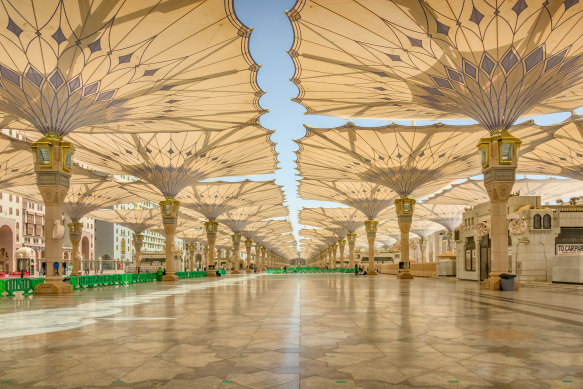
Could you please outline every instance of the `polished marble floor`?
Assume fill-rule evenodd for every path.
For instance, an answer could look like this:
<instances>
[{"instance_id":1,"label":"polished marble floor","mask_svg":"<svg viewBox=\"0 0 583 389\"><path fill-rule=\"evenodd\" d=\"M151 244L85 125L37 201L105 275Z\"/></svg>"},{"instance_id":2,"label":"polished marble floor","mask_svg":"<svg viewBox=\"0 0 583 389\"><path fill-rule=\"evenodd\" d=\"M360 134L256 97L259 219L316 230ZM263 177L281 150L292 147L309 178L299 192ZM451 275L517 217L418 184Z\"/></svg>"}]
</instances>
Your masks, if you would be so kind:
<instances>
[{"instance_id":1,"label":"polished marble floor","mask_svg":"<svg viewBox=\"0 0 583 389\"><path fill-rule=\"evenodd\" d=\"M1 298L0 307L0 387L67 388L113 387L164 388L396 388L415 387L454 388L583 388L583 290L527 287L515 292L498 293L479 290L476 283L451 280L418 279L401 281L389 276L370 278L347 275L235 275L216 279L186 280L175 286L158 283L119 288L110 287L76 292L71 296Z\"/></svg>"}]
</instances>

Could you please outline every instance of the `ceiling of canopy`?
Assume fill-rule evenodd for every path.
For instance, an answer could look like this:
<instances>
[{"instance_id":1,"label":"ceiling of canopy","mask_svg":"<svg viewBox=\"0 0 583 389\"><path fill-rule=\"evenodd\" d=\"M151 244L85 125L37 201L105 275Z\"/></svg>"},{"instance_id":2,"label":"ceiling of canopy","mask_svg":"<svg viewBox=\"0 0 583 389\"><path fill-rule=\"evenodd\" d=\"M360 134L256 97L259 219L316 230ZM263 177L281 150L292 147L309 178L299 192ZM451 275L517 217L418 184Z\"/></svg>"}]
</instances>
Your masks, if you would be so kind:
<instances>
[{"instance_id":1,"label":"ceiling of canopy","mask_svg":"<svg viewBox=\"0 0 583 389\"><path fill-rule=\"evenodd\" d=\"M162 132L133 134L120 133L114 134L72 134L67 138L74 143L76 148L74 158L91 166L113 173L131 175L155 186L164 197L174 197L186 187L208 178L232 176L243 176L272 173L277 167L277 156L274 143L269 140L271 132L259 126L253 125L242 129L217 132L202 131L171 133Z\"/></svg>"},{"instance_id":2,"label":"ceiling of canopy","mask_svg":"<svg viewBox=\"0 0 583 389\"><path fill-rule=\"evenodd\" d=\"M580 106L583 95L583 1L527 1L449 0L421 1L401 0L381 1L373 0L351 1L299 0L288 14L295 33L295 41L289 53L297 67L293 79L300 91L296 101L306 106L308 112L348 118L413 119L473 118L490 131L509 128L519 117L574 109Z\"/></svg>"},{"instance_id":3,"label":"ceiling of canopy","mask_svg":"<svg viewBox=\"0 0 583 389\"><path fill-rule=\"evenodd\" d=\"M308 126L306 137L296 141L299 145L297 161L301 176L314 180L365 181L385 186L400 196L419 198L429 195L447 186L453 181L480 174L481 168L476 151L476 146L484 134L478 125L457 126L438 124L426 126L404 126L395 124L382 127L359 127L350 123L340 127L329 129L318 129ZM515 135L523 137L522 152L528 152L551 136L542 128L530 121L517 125Z\"/></svg>"},{"instance_id":4,"label":"ceiling of canopy","mask_svg":"<svg viewBox=\"0 0 583 389\"><path fill-rule=\"evenodd\" d=\"M74 221L78 221L89 213L100 208L125 203L133 203L150 200L143 195L146 184L142 183L135 183L132 185L117 181L113 176L105 174L99 174L93 171L74 166L72 172L69 189L63 203L63 211ZM35 184L8 188L9 192L16 194L37 202L43 202L43 198Z\"/></svg>"},{"instance_id":5,"label":"ceiling of canopy","mask_svg":"<svg viewBox=\"0 0 583 389\"><path fill-rule=\"evenodd\" d=\"M284 203L283 193L280 186L276 184L274 180L268 181L256 181L247 180L236 182L225 182L221 181L213 182L199 182L184 189L178 198L183 207L190 208L199 213L209 220L215 220L226 213L241 207L246 207L262 205L276 205Z\"/></svg>"},{"instance_id":6,"label":"ceiling of canopy","mask_svg":"<svg viewBox=\"0 0 583 389\"><path fill-rule=\"evenodd\" d=\"M142 209L136 208L134 209L101 209L91 212L88 216L95 219L117 224L130 229L135 233L139 234L150 228L163 223L159 209Z\"/></svg>"},{"instance_id":7,"label":"ceiling of canopy","mask_svg":"<svg viewBox=\"0 0 583 389\"><path fill-rule=\"evenodd\" d=\"M36 185L36 177L34 173L33 156L30 150L30 146L24 142L17 142L12 138L0 132L0 190L4 190L11 187L32 185Z\"/></svg>"},{"instance_id":8,"label":"ceiling of canopy","mask_svg":"<svg viewBox=\"0 0 583 389\"><path fill-rule=\"evenodd\" d=\"M387 187L362 181L324 181L313 179L300 179L298 193L302 198L312 200L331 201L351 206L364 214L369 219L374 219L385 209L393 205L398 195Z\"/></svg>"},{"instance_id":9,"label":"ceiling of canopy","mask_svg":"<svg viewBox=\"0 0 583 389\"><path fill-rule=\"evenodd\" d=\"M518 168L519 173L531 174L552 175L567 177L579 180L583 180L583 151L581 147L583 143L583 116L574 114L570 118L563 122L553 126L548 126L544 127L549 134L550 138L530 151L521 153ZM566 195L562 197L570 197Z\"/></svg>"},{"instance_id":10,"label":"ceiling of canopy","mask_svg":"<svg viewBox=\"0 0 583 389\"><path fill-rule=\"evenodd\" d=\"M115 2L102 0L88 2L44 0L31 2L2 1L0 45L0 123L2 128L33 129L45 134L65 135L71 132L135 132L150 131L221 130L255 122L264 111L257 102L263 93L256 81L258 66L249 54L249 38L252 30L239 23L233 8L233 0L169 1L148 0Z\"/></svg>"},{"instance_id":11,"label":"ceiling of canopy","mask_svg":"<svg viewBox=\"0 0 583 389\"><path fill-rule=\"evenodd\" d=\"M235 233L239 233L245 229L245 227L255 222L267 219L287 217L289 213L288 209L282 203L276 204L265 204L262 202L257 202L258 205L242 206L229 210L217 218L219 222L227 226Z\"/></svg>"},{"instance_id":12,"label":"ceiling of canopy","mask_svg":"<svg viewBox=\"0 0 583 389\"><path fill-rule=\"evenodd\" d=\"M571 197L580 196L583 192L583 181L572 179L548 178L544 179L539 179L527 178L517 179L512 189L513 193L518 193L522 196L540 196L543 203ZM453 184L451 188L445 190L431 197L422 204L429 206L431 204L455 204L461 206L473 206L490 201L482 180L470 179L458 184Z\"/></svg>"},{"instance_id":13,"label":"ceiling of canopy","mask_svg":"<svg viewBox=\"0 0 583 389\"><path fill-rule=\"evenodd\" d=\"M344 230L348 233L353 233L355 230L364 225L364 222L367 218L363 213L353 208L328 208L320 207L318 208L304 208L300 211L299 218L300 224L305 225L309 225L322 228L339 228Z\"/></svg>"}]
</instances>

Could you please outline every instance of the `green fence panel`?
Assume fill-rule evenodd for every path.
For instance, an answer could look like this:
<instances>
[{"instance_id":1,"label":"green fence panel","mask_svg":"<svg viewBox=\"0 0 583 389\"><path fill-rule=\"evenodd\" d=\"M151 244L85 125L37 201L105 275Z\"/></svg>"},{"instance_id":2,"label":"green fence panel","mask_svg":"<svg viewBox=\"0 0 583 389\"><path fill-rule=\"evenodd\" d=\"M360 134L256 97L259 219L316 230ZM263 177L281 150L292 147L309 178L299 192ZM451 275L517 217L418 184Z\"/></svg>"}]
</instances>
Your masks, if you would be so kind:
<instances>
[{"instance_id":1,"label":"green fence panel","mask_svg":"<svg viewBox=\"0 0 583 389\"><path fill-rule=\"evenodd\" d=\"M4 295L3 294L5 291L5 280L0 280L0 295Z\"/></svg>"},{"instance_id":2,"label":"green fence panel","mask_svg":"<svg viewBox=\"0 0 583 389\"><path fill-rule=\"evenodd\" d=\"M80 284L79 277L77 276L71 276L73 277L69 277L69 283L73 286L74 290L76 290L80 288Z\"/></svg>"},{"instance_id":3,"label":"green fence panel","mask_svg":"<svg viewBox=\"0 0 583 389\"><path fill-rule=\"evenodd\" d=\"M30 279L20 278L11 279L5 280L5 289L9 296L14 296L14 292L18 291L22 291L24 295L32 294L34 290L31 283Z\"/></svg>"}]
</instances>

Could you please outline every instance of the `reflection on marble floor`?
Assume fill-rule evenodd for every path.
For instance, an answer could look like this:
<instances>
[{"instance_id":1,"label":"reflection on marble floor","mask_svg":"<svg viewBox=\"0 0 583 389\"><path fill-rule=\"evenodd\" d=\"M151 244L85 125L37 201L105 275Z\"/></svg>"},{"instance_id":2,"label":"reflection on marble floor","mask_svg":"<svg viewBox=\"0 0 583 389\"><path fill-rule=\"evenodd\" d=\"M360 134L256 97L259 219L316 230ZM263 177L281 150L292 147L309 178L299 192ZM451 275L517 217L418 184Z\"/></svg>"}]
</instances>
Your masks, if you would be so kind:
<instances>
[{"instance_id":1,"label":"reflection on marble floor","mask_svg":"<svg viewBox=\"0 0 583 389\"><path fill-rule=\"evenodd\" d=\"M517 292L496 293L479 290L476 283L426 279L402 281L386 276L369 278L346 275L239 275L219 279L182 281L176 286L150 284L121 288L106 288L75 292L74 296L4 298L0 304L0 386L5 387L69 387L258 388L377 388L403 387L470 388L583 388L583 294L577 290L524 288Z\"/></svg>"}]
</instances>

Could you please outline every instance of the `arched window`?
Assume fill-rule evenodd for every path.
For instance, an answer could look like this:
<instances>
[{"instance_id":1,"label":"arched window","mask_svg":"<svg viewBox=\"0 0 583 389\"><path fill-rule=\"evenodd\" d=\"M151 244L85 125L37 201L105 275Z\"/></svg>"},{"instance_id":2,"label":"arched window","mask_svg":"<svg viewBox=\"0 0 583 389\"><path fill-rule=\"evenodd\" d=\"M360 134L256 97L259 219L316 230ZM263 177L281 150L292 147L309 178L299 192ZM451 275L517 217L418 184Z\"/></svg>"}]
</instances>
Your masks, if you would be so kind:
<instances>
[{"instance_id":1,"label":"arched window","mask_svg":"<svg viewBox=\"0 0 583 389\"><path fill-rule=\"evenodd\" d=\"M122 238L121 243L121 254L124 255L125 255L126 251L126 242L125 238Z\"/></svg>"},{"instance_id":2,"label":"arched window","mask_svg":"<svg viewBox=\"0 0 583 389\"><path fill-rule=\"evenodd\" d=\"M546 229L551 229L551 217L549 214L545 214L543 218L543 228Z\"/></svg>"},{"instance_id":3,"label":"arched window","mask_svg":"<svg viewBox=\"0 0 583 389\"><path fill-rule=\"evenodd\" d=\"M537 214L534 216L533 227L535 229L541 229L541 215Z\"/></svg>"}]
</instances>

